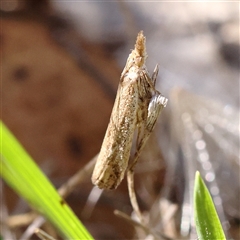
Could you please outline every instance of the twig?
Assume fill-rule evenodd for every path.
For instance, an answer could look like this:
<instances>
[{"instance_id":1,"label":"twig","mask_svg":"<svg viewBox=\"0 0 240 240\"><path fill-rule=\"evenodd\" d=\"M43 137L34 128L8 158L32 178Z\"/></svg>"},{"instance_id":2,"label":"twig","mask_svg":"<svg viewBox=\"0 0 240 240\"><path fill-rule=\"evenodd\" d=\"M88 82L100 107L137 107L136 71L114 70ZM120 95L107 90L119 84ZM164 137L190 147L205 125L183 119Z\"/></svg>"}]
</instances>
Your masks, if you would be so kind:
<instances>
[{"instance_id":1,"label":"twig","mask_svg":"<svg viewBox=\"0 0 240 240\"><path fill-rule=\"evenodd\" d=\"M97 203L103 192L103 190L96 187L93 187L89 195L88 194L88 198L84 207L83 208L81 215L84 219L90 218L91 215L94 208Z\"/></svg>"},{"instance_id":2,"label":"twig","mask_svg":"<svg viewBox=\"0 0 240 240\"><path fill-rule=\"evenodd\" d=\"M130 201L133 208L140 220L143 224L143 218L137 201L136 194L134 188L134 168L136 164L145 145L148 140L151 133L151 132L146 131L144 134L146 136L139 141L141 142L137 141L137 149L135 153L134 158L132 162L129 166L127 173L127 179L129 195ZM140 131L138 134L138 138L140 135Z\"/></svg>"},{"instance_id":3,"label":"twig","mask_svg":"<svg viewBox=\"0 0 240 240\"><path fill-rule=\"evenodd\" d=\"M27 213L23 214L16 215L12 216L9 216L6 221L7 226L11 228L15 228L29 225L29 223L33 221L38 215L37 213L32 211L32 212Z\"/></svg>"},{"instance_id":4,"label":"twig","mask_svg":"<svg viewBox=\"0 0 240 240\"><path fill-rule=\"evenodd\" d=\"M162 199L160 202L160 210L163 214L161 215L163 215L161 225L164 226L165 226L170 223L171 220L176 212L178 208L177 204L170 203L167 199Z\"/></svg>"},{"instance_id":5,"label":"twig","mask_svg":"<svg viewBox=\"0 0 240 240\"><path fill-rule=\"evenodd\" d=\"M9 216L9 214L7 206L4 195L4 188L3 181L4 180L0 179L0 193L1 197L0 206L1 211L0 212L0 233L2 238L6 239L10 239L14 240L16 239L15 235L11 232L11 230L4 220L5 218L6 220Z\"/></svg>"},{"instance_id":6,"label":"twig","mask_svg":"<svg viewBox=\"0 0 240 240\"><path fill-rule=\"evenodd\" d=\"M133 209L137 215L141 223L145 222L143 221L142 212L141 214L140 209L136 198L136 194L134 188L134 174L133 169L132 171L131 169L127 171L127 177L128 189L130 201L133 208Z\"/></svg>"},{"instance_id":7,"label":"twig","mask_svg":"<svg viewBox=\"0 0 240 240\"><path fill-rule=\"evenodd\" d=\"M93 158L82 168L75 174L65 183L58 189L59 194L64 198L66 198L76 187L78 185L87 177L85 176L91 173L89 172L92 172L94 165L98 156L98 154Z\"/></svg>"},{"instance_id":8,"label":"twig","mask_svg":"<svg viewBox=\"0 0 240 240\"><path fill-rule=\"evenodd\" d=\"M35 233L40 239L45 240L56 240L54 238L42 230L38 228L36 228Z\"/></svg>"},{"instance_id":9,"label":"twig","mask_svg":"<svg viewBox=\"0 0 240 240\"><path fill-rule=\"evenodd\" d=\"M136 227L140 227L146 234L149 234L154 235L150 232L152 231L147 227L141 223L135 220L134 220L128 215L118 210L114 210L114 214L119 217L120 217L130 223L134 226Z\"/></svg>"},{"instance_id":10,"label":"twig","mask_svg":"<svg viewBox=\"0 0 240 240\"><path fill-rule=\"evenodd\" d=\"M39 216L35 218L33 222L29 225L25 231L19 239L20 240L25 240L30 238L34 233L36 229L41 227L45 222L45 221L44 217L40 216Z\"/></svg>"},{"instance_id":11,"label":"twig","mask_svg":"<svg viewBox=\"0 0 240 240\"><path fill-rule=\"evenodd\" d=\"M135 227L138 227L142 229L145 233L153 236L155 240L156 239L160 239L169 240L173 240L167 236L165 236L165 235L161 233L157 233L153 231L147 226L141 223L134 220L128 215L118 210L115 210L114 213L116 216L120 217L125 220L131 224Z\"/></svg>"}]
</instances>

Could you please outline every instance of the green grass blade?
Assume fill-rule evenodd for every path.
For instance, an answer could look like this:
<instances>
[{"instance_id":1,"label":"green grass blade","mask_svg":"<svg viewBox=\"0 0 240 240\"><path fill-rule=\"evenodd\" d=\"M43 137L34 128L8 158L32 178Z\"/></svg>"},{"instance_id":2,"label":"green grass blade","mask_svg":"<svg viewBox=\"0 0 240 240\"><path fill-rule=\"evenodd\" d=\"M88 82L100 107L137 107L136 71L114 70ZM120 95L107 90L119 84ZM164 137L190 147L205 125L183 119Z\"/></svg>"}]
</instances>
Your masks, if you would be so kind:
<instances>
[{"instance_id":1,"label":"green grass blade","mask_svg":"<svg viewBox=\"0 0 240 240\"><path fill-rule=\"evenodd\" d=\"M194 195L194 216L198 238L200 240L225 240L226 238L224 233L219 219L213 202L210 194L204 182L201 177L199 172L196 172L195 178Z\"/></svg>"},{"instance_id":2,"label":"green grass blade","mask_svg":"<svg viewBox=\"0 0 240 240\"><path fill-rule=\"evenodd\" d=\"M93 238L81 223L64 200L59 195L54 187L25 150L2 122L0 122L1 140L0 156L1 166L0 172L3 179L23 198L37 211L44 216L47 220L53 224L62 236L66 239L93 239Z\"/></svg>"}]
</instances>

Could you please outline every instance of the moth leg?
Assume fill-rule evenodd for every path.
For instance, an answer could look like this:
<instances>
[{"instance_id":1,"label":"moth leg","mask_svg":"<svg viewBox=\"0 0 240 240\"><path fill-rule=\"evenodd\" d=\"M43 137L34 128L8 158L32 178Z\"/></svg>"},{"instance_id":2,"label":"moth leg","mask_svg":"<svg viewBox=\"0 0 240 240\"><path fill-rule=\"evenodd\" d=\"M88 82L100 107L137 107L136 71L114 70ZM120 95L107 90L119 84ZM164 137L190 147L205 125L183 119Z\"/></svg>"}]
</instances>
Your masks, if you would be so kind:
<instances>
[{"instance_id":1,"label":"moth leg","mask_svg":"<svg viewBox=\"0 0 240 240\"><path fill-rule=\"evenodd\" d=\"M137 162L140 155L141 149L140 145L141 147L142 145L145 133L145 129L143 129L143 125L140 126L136 129L137 133L136 145L136 149L134 154L133 159L129 164L128 169L129 171L133 171L133 169Z\"/></svg>"},{"instance_id":2,"label":"moth leg","mask_svg":"<svg viewBox=\"0 0 240 240\"><path fill-rule=\"evenodd\" d=\"M129 167L129 169L133 169L137 162L141 152L154 128L156 124L159 115L162 109L166 106L167 102L167 99L160 94L160 93L156 91L154 95L152 97L148 106L148 115L146 120L146 124L142 125L142 129L140 126L137 130L138 130L137 141L137 146L136 151L134 155L133 161Z\"/></svg>"},{"instance_id":3,"label":"moth leg","mask_svg":"<svg viewBox=\"0 0 240 240\"><path fill-rule=\"evenodd\" d=\"M141 74L141 76L144 80L143 82L149 86L146 87L145 85L146 90L147 88L148 93L150 93L152 97L156 91L155 87L157 76L159 71L159 67L160 66L156 65L154 71L152 75L152 77L150 77L149 72L148 74L147 70L143 70Z\"/></svg>"}]
</instances>

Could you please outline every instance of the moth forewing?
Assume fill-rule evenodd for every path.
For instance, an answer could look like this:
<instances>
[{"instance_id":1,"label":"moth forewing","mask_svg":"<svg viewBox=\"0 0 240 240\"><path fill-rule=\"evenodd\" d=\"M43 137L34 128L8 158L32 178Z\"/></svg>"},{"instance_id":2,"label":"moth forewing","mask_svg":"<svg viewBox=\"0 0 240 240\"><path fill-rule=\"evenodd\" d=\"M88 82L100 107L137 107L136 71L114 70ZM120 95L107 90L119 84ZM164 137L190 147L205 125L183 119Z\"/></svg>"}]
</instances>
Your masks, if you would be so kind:
<instances>
[{"instance_id":1,"label":"moth forewing","mask_svg":"<svg viewBox=\"0 0 240 240\"><path fill-rule=\"evenodd\" d=\"M109 123L102 145L93 173L92 178L92 182L100 188L109 189L116 189L124 177L125 172L127 168L134 134L137 118L136 118L138 102L138 93L137 82L139 77L137 68L131 68L127 74L121 78L116 98Z\"/></svg>"},{"instance_id":2,"label":"moth forewing","mask_svg":"<svg viewBox=\"0 0 240 240\"><path fill-rule=\"evenodd\" d=\"M146 130L150 132L152 132L155 126L159 115L164 107L166 107L168 99L163 96L157 91L156 91L154 95L152 97L148 106L148 114L146 126Z\"/></svg>"},{"instance_id":3,"label":"moth forewing","mask_svg":"<svg viewBox=\"0 0 240 240\"><path fill-rule=\"evenodd\" d=\"M145 124L145 131L152 131L155 125L159 115L161 111L164 107L166 107L168 99L166 98L159 92L155 89L155 86L158 73L159 69L157 64L152 75L152 77L150 77L148 72L144 69L141 73L141 77L142 81L145 84L141 84L143 85L145 89L146 95L144 96L147 102L147 107L146 105L147 112L147 116L143 121Z\"/></svg>"},{"instance_id":4,"label":"moth forewing","mask_svg":"<svg viewBox=\"0 0 240 240\"><path fill-rule=\"evenodd\" d=\"M145 61L147 56L145 42L146 40L142 31L138 35L134 49L129 56L125 67L122 73L116 98L109 123L102 145L92 176L92 182L100 188L109 189L116 189L124 177L125 172L128 166L135 128L138 132L136 153L133 162L130 164L129 169L133 167L137 161L140 152L147 140L156 123L159 114L162 108L166 106L166 100L155 88L155 84L158 72L158 65L155 69L152 78L150 76L145 65Z\"/></svg>"},{"instance_id":5,"label":"moth forewing","mask_svg":"<svg viewBox=\"0 0 240 240\"><path fill-rule=\"evenodd\" d=\"M138 111L138 115L142 115L143 116L139 124L138 123L137 136L137 145L135 154L133 160L129 166L129 170L133 170L133 169L137 162L139 157L140 153L148 140L156 124L159 115L164 107L166 107L168 99L166 98L162 95L155 89L155 85L158 72L158 66L156 66L153 74L151 79L147 71L143 70L141 74L141 79L144 83L143 87L144 86L146 87L145 92L147 92L145 99L146 103L142 102L143 106L143 108L139 107Z\"/></svg>"}]
</instances>

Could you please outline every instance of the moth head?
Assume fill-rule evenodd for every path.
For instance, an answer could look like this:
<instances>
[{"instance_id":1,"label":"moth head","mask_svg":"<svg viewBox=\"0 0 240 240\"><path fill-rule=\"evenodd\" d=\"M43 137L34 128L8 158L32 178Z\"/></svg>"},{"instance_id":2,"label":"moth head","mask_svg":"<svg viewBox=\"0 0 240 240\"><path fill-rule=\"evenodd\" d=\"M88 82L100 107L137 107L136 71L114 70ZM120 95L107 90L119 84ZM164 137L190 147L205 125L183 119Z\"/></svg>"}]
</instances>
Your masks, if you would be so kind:
<instances>
[{"instance_id":1,"label":"moth head","mask_svg":"<svg viewBox=\"0 0 240 240\"><path fill-rule=\"evenodd\" d=\"M143 36L143 31L140 31L138 34L136 41L135 48L133 51L135 52L135 63L138 67L142 67L145 63L147 57L146 48L146 39L144 35Z\"/></svg>"}]
</instances>

